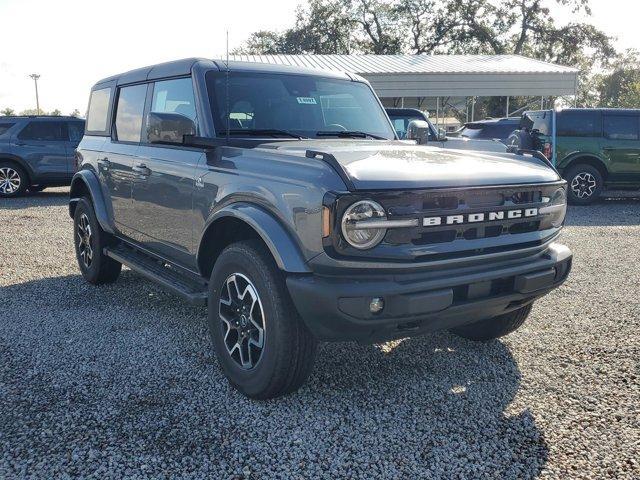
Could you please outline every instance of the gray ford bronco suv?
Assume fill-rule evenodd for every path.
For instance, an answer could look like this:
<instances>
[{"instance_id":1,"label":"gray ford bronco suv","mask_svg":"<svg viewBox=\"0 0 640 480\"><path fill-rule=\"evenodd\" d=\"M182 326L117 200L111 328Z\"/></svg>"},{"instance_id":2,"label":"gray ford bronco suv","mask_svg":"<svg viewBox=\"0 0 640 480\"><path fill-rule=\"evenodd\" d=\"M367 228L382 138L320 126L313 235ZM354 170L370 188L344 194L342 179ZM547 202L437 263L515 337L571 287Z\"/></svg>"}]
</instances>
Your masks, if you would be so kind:
<instances>
[{"instance_id":1,"label":"gray ford bronco suv","mask_svg":"<svg viewBox=\"0 0 640 480\"><path fill-rule=\"evenodd\" d=\"M232 385L251 398L271 398L297 389L310 375L319 341L376 342L444 329L473 340L493 339L513 331L525 321L534 301L562 283L570 271L572 255L568 248L556 242L566 214L566 183L548 163L532 157L449 151L400 141L371 86L358 76L259 64L190 59L144 68L101 80L91 90L86 132L77 150L79 165L71 187L70 214L74 220L74 242L80 270L87 281L96 285L115 281L123 264L194 304L207 305L210 336L220 365Z\"/></svg>"}]
</instances>

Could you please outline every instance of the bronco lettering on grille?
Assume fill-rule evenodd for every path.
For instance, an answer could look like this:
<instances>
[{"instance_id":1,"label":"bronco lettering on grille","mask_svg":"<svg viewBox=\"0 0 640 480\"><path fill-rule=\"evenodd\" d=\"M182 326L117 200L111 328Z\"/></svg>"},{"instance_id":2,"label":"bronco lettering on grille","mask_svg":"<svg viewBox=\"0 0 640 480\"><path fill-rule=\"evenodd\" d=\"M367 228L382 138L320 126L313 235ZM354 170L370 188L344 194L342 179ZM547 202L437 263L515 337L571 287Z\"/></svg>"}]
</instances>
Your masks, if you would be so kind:
<instances>
[{"instance_id":1,"label":"bronco lettering on grille","mask_svg":"<svg viewBox=\"0 0 640 480\"><path fill-rule=\"evenodd\" d=\"M461 214L445 216L425 217L423 220L423 226L427 227L444 225L448 225L483 222L487 221L508 220L534 217L538 216L538 208L522 209L465 214Z\"/></svg>"}]
</instances>

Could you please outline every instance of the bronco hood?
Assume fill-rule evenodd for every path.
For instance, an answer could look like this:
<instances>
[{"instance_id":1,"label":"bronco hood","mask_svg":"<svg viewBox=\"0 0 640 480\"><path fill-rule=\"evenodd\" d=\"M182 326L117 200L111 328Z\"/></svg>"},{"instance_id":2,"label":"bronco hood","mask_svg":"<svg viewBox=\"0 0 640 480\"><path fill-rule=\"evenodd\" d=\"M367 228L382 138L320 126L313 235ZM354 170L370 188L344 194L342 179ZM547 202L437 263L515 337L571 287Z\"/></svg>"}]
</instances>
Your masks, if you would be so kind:
<instances>
[{"instance_id":1,"label":"bronco hood","mask_svg":"<svg viewBox=\"0 0 640 480\"><path fill-rule=\"evenodd\" d=\"M493 153L462 150L447 150L442 148L407 144L399 141L349 140L323 140L264 143L261 148L273 148L284 153L312 156L312 152L334 157L334 168L341 168L356 190L381 189L409 189L525 184L552 182L560 179L555 171L539 159L511 154Z\"/></svg>"}]
</instances>

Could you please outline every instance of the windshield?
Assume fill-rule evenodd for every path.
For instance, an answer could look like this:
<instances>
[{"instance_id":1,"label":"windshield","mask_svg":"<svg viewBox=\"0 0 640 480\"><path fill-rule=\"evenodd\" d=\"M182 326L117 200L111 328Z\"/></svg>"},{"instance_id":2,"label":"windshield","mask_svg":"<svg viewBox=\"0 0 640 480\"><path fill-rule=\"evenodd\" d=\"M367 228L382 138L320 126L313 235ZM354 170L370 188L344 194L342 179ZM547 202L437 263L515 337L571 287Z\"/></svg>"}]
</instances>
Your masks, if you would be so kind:
<instances>
[{"instance_id":1,"label":"windshield","mask_svg":"<svg viewBox=\"0 0 640 480\"><path fill-rule=\"evenodd\" d=\"M208 72L207 85L210 97L214 124L218 136L226 136L227 116L231 135L239 135L264 132L268 135L276 135L283 132L311 138L331 136L331 132L350 132L388 139L394 139L394 133L384 112L371 89L365 83L303 75L233 72L228 73L228 86L226 72Z\"/></svg>"}]
</instances>

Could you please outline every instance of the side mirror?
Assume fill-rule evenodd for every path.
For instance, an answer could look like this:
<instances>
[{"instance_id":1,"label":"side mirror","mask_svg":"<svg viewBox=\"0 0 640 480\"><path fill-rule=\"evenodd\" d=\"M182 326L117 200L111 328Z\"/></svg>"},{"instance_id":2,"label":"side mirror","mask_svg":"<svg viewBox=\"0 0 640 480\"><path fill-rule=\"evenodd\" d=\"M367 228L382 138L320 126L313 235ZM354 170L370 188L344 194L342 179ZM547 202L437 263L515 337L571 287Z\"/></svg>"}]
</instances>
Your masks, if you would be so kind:
<instances>
[{"instance_id":1,"label":"side mirror","mask_svg":"<svg viewBox=\"0 0 640 480\"><path fill-rule=\"evenodd\" d=\"M146 132L149 143L171 143L182 144L185 135L196 135L196 126L194 121L183 115L175 113L165 112L150 112L147 118Z\"/></svg>"},{"instance_id":2,"label":"side mirror","mask_svg":"<svg viewBox=\"0 0 640 480\"><path fill-rule=\"evenodd\" d=\"M423 120L412 120L408 125L405 139L415 140L419 144L428 144L429 126L427 122Z\"/></svg>"},{"instance_id":3,"label":"side mirror","mask_svg":"<svg viewBox=\"0 0 640 480\"><path fill-rule=\"evenodd\" d=\"M446 130L442 128L439 128L438 131L438 135L437 139L442 142L447 140Z\"/></svg>"}]
</instances>

